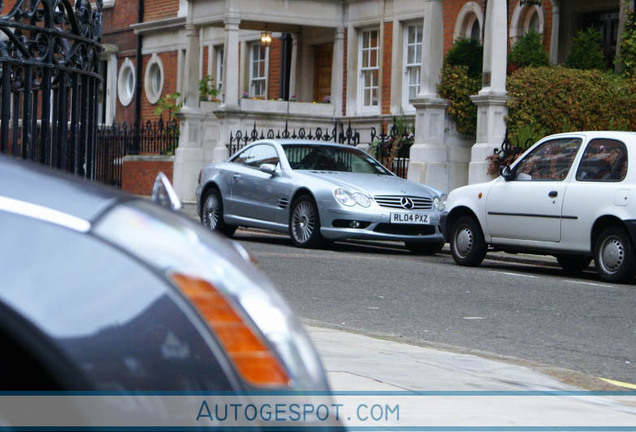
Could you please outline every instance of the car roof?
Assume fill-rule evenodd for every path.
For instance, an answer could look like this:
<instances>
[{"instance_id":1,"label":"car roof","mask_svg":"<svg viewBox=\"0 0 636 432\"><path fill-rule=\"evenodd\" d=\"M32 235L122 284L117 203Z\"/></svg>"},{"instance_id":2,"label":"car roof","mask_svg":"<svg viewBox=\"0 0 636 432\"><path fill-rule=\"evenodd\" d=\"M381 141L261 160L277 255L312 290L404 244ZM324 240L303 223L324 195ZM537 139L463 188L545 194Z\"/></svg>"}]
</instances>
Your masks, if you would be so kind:
<instances>
[{"instance_id":1,"label":"car roof","mask_svg":"<svg viewBox=\"0 0 636 432\"><path fill-rule=\"evenodd\" d=\"M18 160L4 155L0 155L0 183L2 187L0 191L0 197L5 197L52 209L89 221L93 221L107 209L121 200L130 198L126 195L112 188L82 179L62 171L52 169L34 162Z\"/></svg>"},{"instance_id":2,"label":"car roof","mask_svg":"<svg viewBox=\"0 0 636 432\"><path fill-rule=\"evenodd\" d=\"M562 133L547 136L544 138L551 138L568 137L577 135L586 137L587 139L602 138L610 138L628 140L633 140L636 136L636 132L626 131L572 131L574 132Z\"/></svg>"},{"instance_id":3,"label":"car roof","mask_svg":"<svg viewBox=\"0 0 636 432\"><path fill-rule=\"evenodd\" d=\"M349 148L354 146L328 141L317 140L301 139L296 139L291 138L287 139L265 139L254 142L253 144L264 143L277 143L281 145L317 145L328 146L345 147Z\"/></svg>"}]
</instances>

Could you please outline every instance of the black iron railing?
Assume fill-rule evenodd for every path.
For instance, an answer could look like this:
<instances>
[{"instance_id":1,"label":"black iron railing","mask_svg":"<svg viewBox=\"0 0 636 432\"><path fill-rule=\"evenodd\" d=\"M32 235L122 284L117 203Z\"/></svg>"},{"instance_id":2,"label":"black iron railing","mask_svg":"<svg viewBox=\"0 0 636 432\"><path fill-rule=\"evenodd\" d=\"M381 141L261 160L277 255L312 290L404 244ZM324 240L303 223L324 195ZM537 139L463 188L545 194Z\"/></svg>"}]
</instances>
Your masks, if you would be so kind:
<instances>
[{"instance_id":1,"label":"black iron railing","mask_svg":"<svg viewBox=\"0 0 636 432\"><path fill-rule=\"evenodd\" d=\"M98 130L96 162L97 173L96 180L119 187L121 183L121 173L123 157L127 155L173 155L179 141L179 125L175 119L164 124L163 118L156 122L147 121L141 130L136 131L133 126L127 123L100 126Z\"/></svg>"},{"instance_id":2,"label":"black iron railing","mask_svg":"<svg viewBox=\"0 0 636 432\"><path fill-rule=\"evenodd\" d=\"M250 143L264 139L304 139L338 143L356 146L360 143L360 134L351 128L351 123L349 123L346 130L340 121L336 120L332 129L316 127L314 130L302 128L290 130L286 121L284 130L275 130L271 129L258 131L255 122L252 130L244 132L240 130L230 134L230 141L227 145L230 155L235 153Z\"/></svg>"},{"instance_id":3,"label":"black iron railing","mask_svg":"<svg viewBox=\"0 0 636 432\"><path fill-rule=\"evenodd\" d=\"M96 175L95 161L97 138L97 98L101 80L99 54L102 49L100 42L102 29L102 0L97 0L94 6L87 0L42 0L36 1L16 0L5 14L4 3L0 3L0 151L20 158L32 160L88 178L94 179Z\"/></svg>"},{"instance_id":4,"label":"black iron railing","mask_svg":"<svg viewBox=\"0 0 636 432\"><path fill-rule=\"evenodd\" d=\"M379 135L373 127L371 131L371 143L369 149L369 153L373 156L387 168L402 178L406 178L408 173L410 149L414 141L414 137L413 130L404 125L397 125L395 123L387 130L383 127Z\"/></svg>"}]
</instances>

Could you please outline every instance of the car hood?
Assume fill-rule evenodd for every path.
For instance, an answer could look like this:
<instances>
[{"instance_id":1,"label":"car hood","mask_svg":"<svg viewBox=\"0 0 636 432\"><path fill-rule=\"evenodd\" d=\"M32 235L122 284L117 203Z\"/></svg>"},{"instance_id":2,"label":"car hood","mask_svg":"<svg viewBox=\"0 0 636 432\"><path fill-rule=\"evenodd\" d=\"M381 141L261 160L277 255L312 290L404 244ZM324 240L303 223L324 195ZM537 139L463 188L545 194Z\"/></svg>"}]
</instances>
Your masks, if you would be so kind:
<instances>
[{"instance_id":1,"label":"car hood","mask_svg":"<svg viewBox=\"0 0 636 432\"><path fill-rule=\"evenodd\" d=\"M441 195L441 192L429 186L406 180L396 176L374 174L324 171L295 171L301 176L307 177L308 182L317 180L330 183L336 187L342 187L354 191L366 192L372 195L406 195L428 197L432 198Z\"/></svg>"}]
</instances>

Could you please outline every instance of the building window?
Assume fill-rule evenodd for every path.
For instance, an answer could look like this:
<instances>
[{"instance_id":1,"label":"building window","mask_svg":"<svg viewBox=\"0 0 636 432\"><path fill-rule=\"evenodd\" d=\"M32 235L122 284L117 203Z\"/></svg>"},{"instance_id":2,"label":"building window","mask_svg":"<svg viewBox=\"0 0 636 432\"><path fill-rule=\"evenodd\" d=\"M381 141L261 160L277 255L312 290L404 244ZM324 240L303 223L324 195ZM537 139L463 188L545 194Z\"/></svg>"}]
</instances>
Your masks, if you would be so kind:
<instances>
[{"instance_id":1,"label":"building window","mask_svg":"<svg viewBox=\"0 0 636 432\"><path fill-rule=\"evenodd\" d=\"M380 70L379 65L379 30L365 30L361 32L359 53L360 65L359 100L361 111L376 111L379 106L379 74Z\"/></svg>"},{"instance_id":2,"label":"building window","mask_svg":"<svg viewBox=\"0 0 636 432\"><path fill-rule=\"evenodd\" d=\"M459 12L454 31L454 39L469 38L474 40L481 41L482 33L483 12L480 6L476 3L471 1L464 5Z\"/></svg>"},{"instance_id":3,"label":"building window","mask_svg":"<svg viewBox=\"0 0 636 432\"><path fill-rule=\"evenodd\" d=\"M223 64L224 50L223 46L218 46L214 48L215 55L214 53L214 58L215 84L216 88L220 94L222 94L223 74Z\"/></svg>"},{"instance_id":4,"label":"building window","mask_svg":"<svg viewBox=\"0 0 636 432\"><path fill-rule=\"evenodd\" d=\"M129 106L134 97L135 93L136 78L135 75L135 66L129 58L126 58L121 66L118 77L118 95L120 103L125 106Z\"/></svg>"},{"instance_id":5,"label":"building window","mask_svg":"<svg viewBox=\"0 0 636 432\"><path fill-rule=\"evenodd\" d=\"M160 98L163 90L164 78L164 70L162 62L159 56L153 54L146 67L144 83L146 97L151 104L156 104Z\"/></svg>"},{"instance_id":6,"label":"building window","mask_svg":"<svg viewBox=\"0 0 636 432\"><path fill-rule=\"evenodd\" d=\"M413 109L413 106L408 102L416 97L420 89L420 77L422 61L422 38L423 28L421 24L410 24L405 27L404 44L404 69L403 98L405 109Z\"/></svg>"},{"instance_id":7,"label":"building window","mask_svg":"<svg viewBox=\"0 0 636 432\"><path fill-rule=\"evenodd\" d=\"M511 41L513 45L523 36L532 30L537 33L543 33L544 29L543 11L541 7L539 6L526 5L522 6L517 5L513 13L511 21L510 35Z\"/></svg>"},{"instance_id":8,"label":"building window","mask_svg":"<svg viewBox=\"0 0 636 432\"><path fill-rule=\"evenodd\" d=\"M249 97L266 98L267 78L267 48L261 46L260 42L251 44L250 49L250 57L249 92Z\"/></svg>"}]
</instances>

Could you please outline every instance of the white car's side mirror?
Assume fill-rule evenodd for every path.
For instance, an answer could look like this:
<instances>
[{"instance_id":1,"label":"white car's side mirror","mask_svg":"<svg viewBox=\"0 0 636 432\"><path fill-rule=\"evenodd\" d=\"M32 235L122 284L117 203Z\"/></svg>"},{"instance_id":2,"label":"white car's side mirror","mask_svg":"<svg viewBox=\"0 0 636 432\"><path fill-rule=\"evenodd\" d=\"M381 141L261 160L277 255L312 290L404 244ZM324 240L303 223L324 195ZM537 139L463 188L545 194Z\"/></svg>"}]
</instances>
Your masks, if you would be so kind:
<instances>
[{"instance_id":1,"label":"white car's side mirror","mask_svg":"<svg viewBox=\"0 0 636 432\"><path fill-rule=\"evenodd\" d=\"M509 181L512 179L512 173L510 167L511 166L505 165L500 167L499 172L500 176L504 178L504 180Z\"/></svg>"},{"instance_id":2,"label":"white car's side mirror","mask_svg":"<svg viewBox=\"0 0 636 432\"><path fill-rule=\"evenodd\" d=\"M276 165L267 163L263 163L265 164L261 164L259 168L263 172L270 175L274 175L276 172Z\"/></svg>"},{"instance_id":3,"label":"white car's side mirror","mask_svg":"<svg viewBox=\"0 0 636 432\"><path fill-rule=\"evenodd\" d=\"M163 172L159 172L154 183L152 193L152 201L164 207L170 208L175 211L179 211L181 209L182 205L169 179Z\"/></svg>"}]
</instances>

